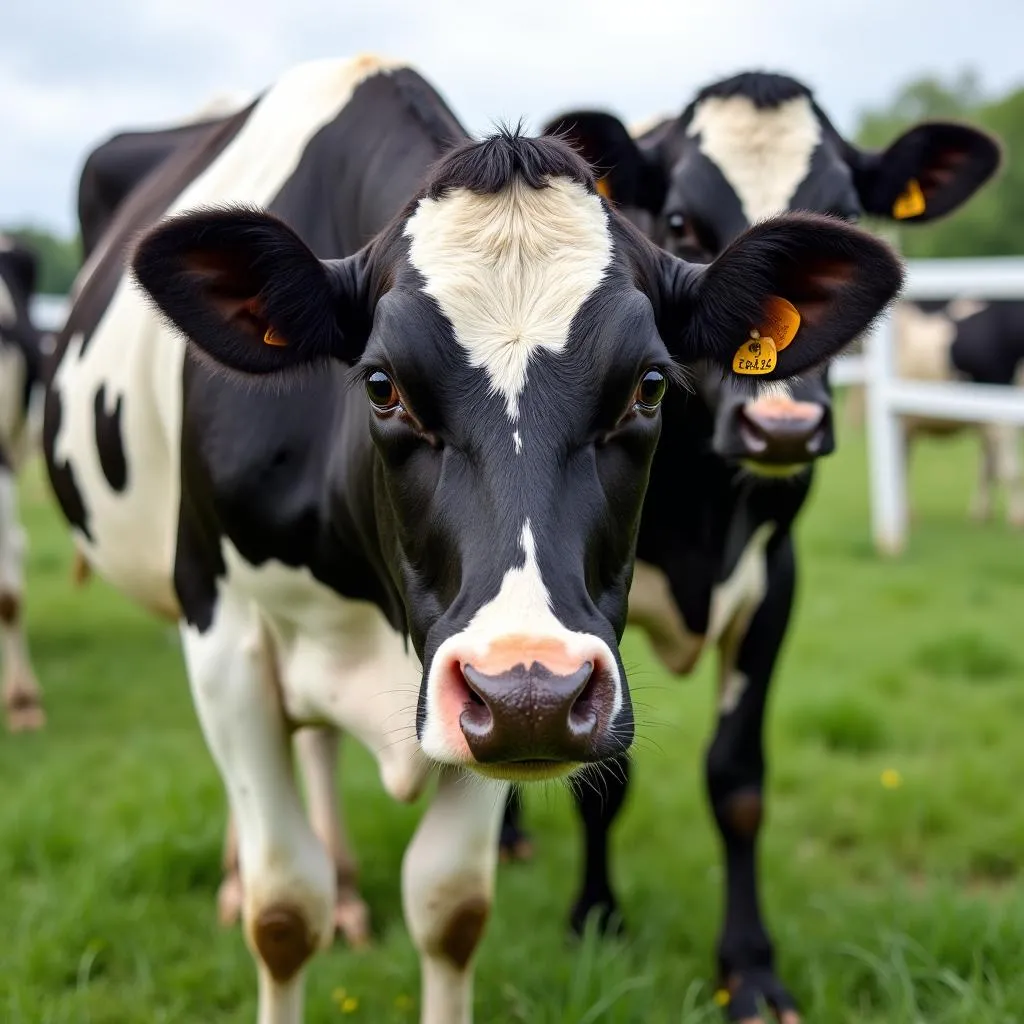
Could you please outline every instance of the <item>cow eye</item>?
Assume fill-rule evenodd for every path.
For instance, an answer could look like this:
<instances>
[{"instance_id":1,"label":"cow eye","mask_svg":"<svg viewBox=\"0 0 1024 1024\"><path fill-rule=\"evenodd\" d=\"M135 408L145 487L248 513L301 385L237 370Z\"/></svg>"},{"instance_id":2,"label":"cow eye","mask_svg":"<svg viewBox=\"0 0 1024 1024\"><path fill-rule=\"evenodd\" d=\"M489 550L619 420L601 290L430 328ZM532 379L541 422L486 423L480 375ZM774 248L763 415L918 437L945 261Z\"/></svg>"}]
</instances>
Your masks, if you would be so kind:
<instances>
[{"instance_id":1,"label":"cow eye","mask_svg":"<svg viewBox=\"0 0 1024 1024\"><path fill-rule=\"evenodd\" d=\"M675 211L667 215L666 221L669 231L674 235L681 236L685 233L687 225L686 219L682 212Z\"/></svg>"},{"instance_id":2,"label":"cow eye","mask_svg":"<svg viewBox=\"0 0 1024 1024\"><path fill-rule=\"evenodd\" d=\"M369 373L365 380L365 386L367 395L371 404L377 412L383 413L392 412L401 405L401 397L393 381L383 370L377 369Z\"/></svg>"},{"instance_id":3,"label":"cow eye","mask_svg":"<svg viewBox=\"0 0 1024 1024\"><path fill-rule=\"evenodd\" d=\"M634 399L635 405L640 411L649 412L654 412L660 404L665 394L667 387L667 380L663 372L653 367L646 370L636 388Z\"/></svg>"}]
</instances>

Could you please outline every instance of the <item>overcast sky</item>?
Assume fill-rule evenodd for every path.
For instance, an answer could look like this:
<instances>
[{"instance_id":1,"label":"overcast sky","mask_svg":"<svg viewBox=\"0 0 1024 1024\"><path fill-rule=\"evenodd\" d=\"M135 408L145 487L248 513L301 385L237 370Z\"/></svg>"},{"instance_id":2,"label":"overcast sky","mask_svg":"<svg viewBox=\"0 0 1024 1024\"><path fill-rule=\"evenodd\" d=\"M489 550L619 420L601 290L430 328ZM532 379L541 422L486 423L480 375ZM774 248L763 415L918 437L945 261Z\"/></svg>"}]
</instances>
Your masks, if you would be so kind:
<instances>
[{"instance_id":1,"label":"overcast sky","mask_svg":"<svg viewBox=\"0 0 1024 1024\"><path fill-rule=\"evenodd\" d=\"M120 127L140 127L183 118L218 93L262 90L282 70L305 59L373 51L410 61L442 92L471 131L483 132L493 120L526 118L533 126L568 105L608 106L631 120L682 108L697 87L742 69L784 70L810 84L840 130L850 130L861 107L884 101L898 84L918 74L976 68L990 91L1024 83L1024 0L505 0L69 0L6 0L0 34L0 224L34 223L72 231L75 189L82 160L92 144Z\"/></svg>"}]
</instances>

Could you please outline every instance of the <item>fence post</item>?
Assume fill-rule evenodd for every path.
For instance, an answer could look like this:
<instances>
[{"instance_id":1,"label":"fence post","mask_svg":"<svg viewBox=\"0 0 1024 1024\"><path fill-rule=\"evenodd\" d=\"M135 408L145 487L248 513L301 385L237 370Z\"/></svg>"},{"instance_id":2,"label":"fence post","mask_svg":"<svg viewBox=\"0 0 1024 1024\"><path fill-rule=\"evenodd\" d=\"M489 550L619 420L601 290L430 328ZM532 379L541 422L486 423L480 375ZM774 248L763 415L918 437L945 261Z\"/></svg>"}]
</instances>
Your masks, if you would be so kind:
<instances>
[{"instance_id":1,"label":"fence post","mask_svg":"<svg viewBox=\"0 0 1024 1024\"><path fill-rule=\"evenodd\" d=\"M896 556L904 549L907 527L907 510L906 447L902 419L892 408L890 389L897 373L894 342L895 328L892 312L879 322L867 341L866 348L867 378L865 382L872 532L876 550L885 555Z\"/></svg>"}]
</instances>

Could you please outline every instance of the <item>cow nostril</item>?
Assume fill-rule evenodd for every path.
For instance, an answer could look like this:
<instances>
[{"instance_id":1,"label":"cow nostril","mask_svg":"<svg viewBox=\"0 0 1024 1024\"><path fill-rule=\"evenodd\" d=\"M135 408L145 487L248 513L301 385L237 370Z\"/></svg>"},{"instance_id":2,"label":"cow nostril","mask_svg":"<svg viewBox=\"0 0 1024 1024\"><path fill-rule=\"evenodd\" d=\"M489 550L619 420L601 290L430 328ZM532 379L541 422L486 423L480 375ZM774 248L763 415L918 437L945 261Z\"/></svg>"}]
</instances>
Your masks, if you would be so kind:
<instances>
[{"instance_id":1,"label":"cow nostril","mask_svg":"<svg viewBox=\"0 0 1024 1024\"><path fill-rule=\"evenodd\" d=\"M768 446L768 439L764 430L760 425L752 421L746 414L745 410L741 408L738 412L738 432L746 450L752 454L757 454L765 451Z\"/></svg>"},{"instance_id":2,"label":"cow nostril","mask_svg":"<svg viewBox=\"0 0 1024 1024\"><path fill-rule=\"evenodd\" d=\"M470 702L478 706L482 707L486 706L484 699L479 694L470 684L467 688Z\"/></svg>"}]
</instances>

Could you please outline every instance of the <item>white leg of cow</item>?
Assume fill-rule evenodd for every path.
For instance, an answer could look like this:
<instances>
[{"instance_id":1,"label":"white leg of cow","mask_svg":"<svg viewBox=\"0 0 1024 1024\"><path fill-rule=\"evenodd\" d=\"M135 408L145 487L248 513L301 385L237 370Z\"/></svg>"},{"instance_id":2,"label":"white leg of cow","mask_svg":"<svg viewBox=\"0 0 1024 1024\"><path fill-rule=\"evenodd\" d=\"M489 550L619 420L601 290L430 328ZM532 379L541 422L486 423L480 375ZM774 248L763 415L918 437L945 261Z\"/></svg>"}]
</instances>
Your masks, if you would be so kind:
<instances>
[{"instance_id":1,"label":"white leg of cow","mask_svg":"<svg viewBox=\"0 0 1024 1024\"><path fill-rule=\"evenodd\" d=\"M438 789L405 854L403 865L403 899L407 926L421 956L422 1002L421 1024L470 1024L472 1017L472 959L483 933L492 901L500 826L508 784L468 777L465 773L445 770L440 777Z\"/></svg>"},{"instance_id":2,"label":"white leg of cow","mask_svg":"<svg viewBox=\"0 0 1024 1024\"><path fill-rule=\"evenodd\" d=\"M325 850L309 826L292 772L290 740L270 651L252 605L221 591L213 623L205 633L183 627L184 647L193 697L206 739L224 780L238 833L239 860L243 885L243 921L246 938L256 958L259 974L259 1024L302 1024L302 973L307 960L331 939L335 876Z\"/></svg>"},{"instance_id":3,"label":"white leg of cow","mask_svg":"<svg viewBox=\"0 0 1024 1024\"><path fill-rule=\"evenodd\" d=\"M314 830L324 844L335 866L336 881L335 926L351 946L358 948L368 944L370 939L369 910L358 891L358 866L346 835L342 818L341 799L336 782L336 773L340 732L332 726L300 729L295 735L295 747L305 787L310 819Z\"/></svg>"},{"instance_id":4,"label":"white leg of cow","mask_svg":"<svg viewBox=\"0 0 1024 1024\"><path fill-rule=\"evenodd\" d=\"M978 426L978 434L981 446L981 453L977 489L970 505L970 517L977 522L986 522L992 519L994 508L994 488L998 470L998 437L992 425L984 424Z\"/></svg>"},{"instance_id":5,"label":"white leg of cow","mask_svg":"<svg viewBox=\"0 0 1024 1024\"><path fill-rule=\"evenodd\" d=\"M38 729L45 724L40 691L30 659L22 618L23 564L25 549L25 534L19 519L15 478L8 468L0 468L0 640L3 650L3 690L8 726L11 731Z\"/></svg>"},{"instance_id":6,"label":"white leg of cow","mask_svg":"<svg viewBox=\"0 0 1024 1024\"><path fill-rule=\"evenodd\" d=\"M1006 516L1008 525L1017 528L1024 528L1024 475L1021 468L1020 450L1021 428L1008 424L1000 424L993 427L996 438L996 448L997 478L1005 486L1007 503Z\"/></svg>"},{"instance_id":7,"label":"white leg of cow","mask_svg":"<svg viewBox=\"0 0 1024 1024\"><path fill-rule=\"evenodd\" d=\"M243 897L239 863L238 840L234 817L229 810L225 832L222 866L223 874L217 897L218 919L222 926L229 927L237 923L241 916Z\"/></svg>"}]
</instances>

